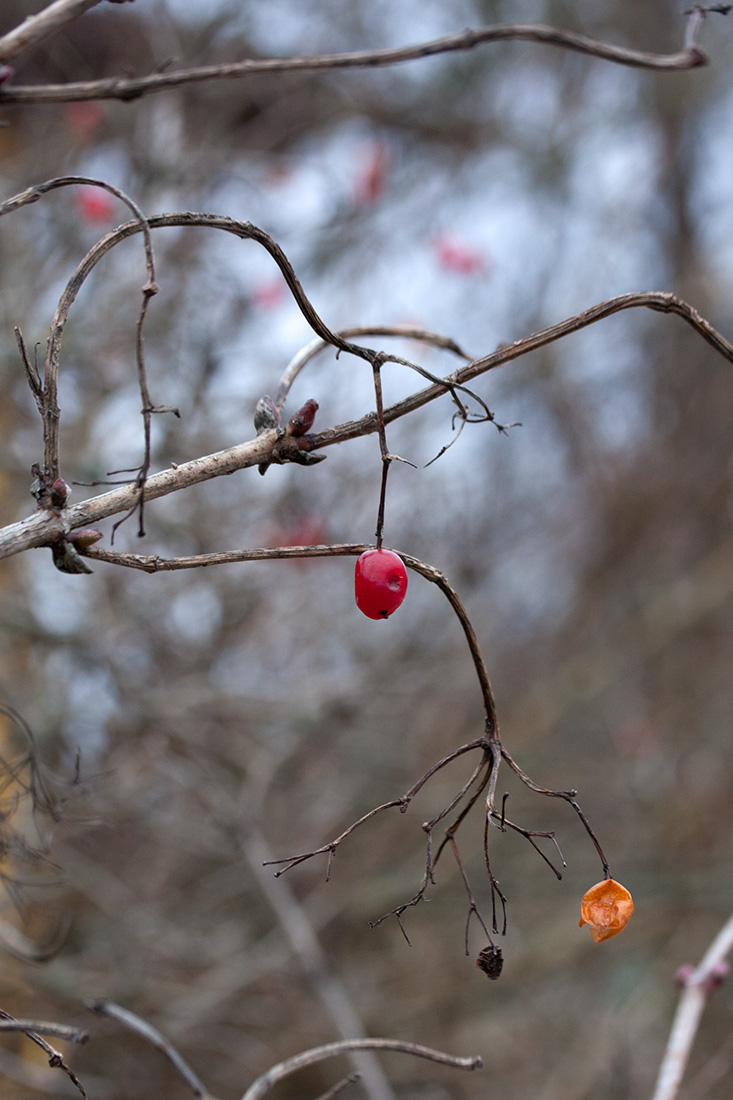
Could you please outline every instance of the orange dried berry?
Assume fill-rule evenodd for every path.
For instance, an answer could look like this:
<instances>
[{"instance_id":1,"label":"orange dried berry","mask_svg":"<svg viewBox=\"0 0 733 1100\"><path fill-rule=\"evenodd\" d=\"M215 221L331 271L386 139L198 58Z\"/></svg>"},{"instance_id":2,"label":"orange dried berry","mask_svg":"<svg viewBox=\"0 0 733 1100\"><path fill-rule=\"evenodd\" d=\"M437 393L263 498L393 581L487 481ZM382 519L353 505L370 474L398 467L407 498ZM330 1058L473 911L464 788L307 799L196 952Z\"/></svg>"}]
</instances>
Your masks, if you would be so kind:
<instances>
[{"instance_id":1,"label":"orange dried berry","mask_svg":"<svg viewBox=\"0 0 733 1100\"><path fill-rule=\"evenodd\" d=\"M581 916L579 928L586 924L590 925L592 937L595 942L600 942L618 934L624 928L634 911L634 904L630 893L624 886L612 879L606 879L593 886L583 897L581 903Z\"/></svg>"}]
</instances>

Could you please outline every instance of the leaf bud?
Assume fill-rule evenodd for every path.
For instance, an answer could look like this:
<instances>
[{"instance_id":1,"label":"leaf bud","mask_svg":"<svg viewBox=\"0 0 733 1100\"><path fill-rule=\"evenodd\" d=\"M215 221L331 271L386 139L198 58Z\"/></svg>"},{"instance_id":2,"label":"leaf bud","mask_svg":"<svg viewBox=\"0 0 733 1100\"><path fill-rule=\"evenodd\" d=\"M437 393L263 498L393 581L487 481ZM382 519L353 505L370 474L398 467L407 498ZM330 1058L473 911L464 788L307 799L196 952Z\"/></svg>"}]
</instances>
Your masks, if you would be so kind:
<instances>
[{"instance_id":1,"label":"leaf bud","mask_svg":"<svg viewBox=\"0 0 733 1100\"><path fill-rule=\"evenodd\" d=\"M287 426L286 433L295 436L301 436L306 434L310 429L314 421L316 413L319 407L317 402L313 399L309 399L304 404L290 419Z\"/></svg>"}]
</instances>

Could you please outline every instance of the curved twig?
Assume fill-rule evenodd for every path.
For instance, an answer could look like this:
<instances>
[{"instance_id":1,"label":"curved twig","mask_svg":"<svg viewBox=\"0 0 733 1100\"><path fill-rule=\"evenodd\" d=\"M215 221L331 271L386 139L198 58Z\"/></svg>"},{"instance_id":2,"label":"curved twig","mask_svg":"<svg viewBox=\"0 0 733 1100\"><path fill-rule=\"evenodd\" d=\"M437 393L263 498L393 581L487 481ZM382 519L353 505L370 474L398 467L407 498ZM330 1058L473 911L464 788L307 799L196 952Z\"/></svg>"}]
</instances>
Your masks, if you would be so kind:
<instances>
[{"instance_id":1,"label":"curved twig","mask_svg":"<svg viewBox=\"0 0 733 1100\"><path fill-rule=\"evenodd\" d=\"M250 549L166 559L155 555L137 555L94 546L84 550L84 556L90 559L128 567L151 573L203 567L249 561L295 558L349 556L358 556L372 547L368 544L335 544L330 545L298 546ZM401 551L396 551L407 566L441 589L457 615L467 641L482 692L486 715L486 735L489 740L498 740L498 724L493 694L478 640L462 601L443 574L433 566Z\"/></svg>"},{"instance_id":2,"label":"curved twig","mask_svg":"<svg viewBox=\"0 0 733 1100\"><path fill-rule=\"evenodd\" d=\"M265 74L384 67L445 53L470 50L487 43L512 40L519 40L555 46L621 65L663 72L687 70L707 64L709 58L696 44L696 36L706 12L700 4L694 6L687 24L684 48L675 54L657 54L608 44L571 32L544 25L500 25L465 30L411 46L307 57L249 59L234 63L195 67L177 71L158 72L135 78L115 78L36 86L12 86L7 83L0 88L0 103L39 103L64 102L93 99L117 99L128 102L145 95L188 84L216 80L230 80Z\"/></svg>"},{"instance_id":3,"label":"curved twig","mask_svg":"<svg viewBox=\"0 0 733 1100\"><path fill-rule=\"evenodd\" d=\"M152 239L148 222L139 206L122 190L102 180L81 176L58 177L27 189L0 204L0 217L39 200L49 192L62 187L80 185L99 187L121 200L136 217L135 228L143 233L147 279L142 289L143 298L137 328L136 354L145 428L145 459L143 465L146 474L150 464L150 414L154 411L148 390L142 347L142 328L149 299L160 290L156 281ZM69 310L86 276L77 281L78 268L61 295L52 323L47 349L43 385L40 399L44 428L45 474L49 482L55 481L60 475L59 454L59 422L60 412L57 401L60 346Z\"/></svg>"},{"instance_id":4,"label":"curved twig","mask_svg":"<svg viewBox=\"0 0 733 1100\"><path fill-rule=\"evenodd\" d=\"M463 1057L453 1056L422 1045L386 1038L363 1038L339 1041L314 1048L294 1056L274 1066L264 1074L257 1078L243 1096L241 1100L260 1100L277 1082L301 1069L323 1060L356 1050L371 1050L392 1051L413 1055L456 1068L471 1070L482 1067L484 1063L480 1057Z\"/></svg>"},{"instance_id":5,"label":"curved twig","mask_svg":"<svg viewBox=\"0 0 733 1100\"><path fill-rule=\"evenodd\" d=\"M142 1037L166 1056L197 1098L201 1100L214 1100L208 1090L171 1042L157 1029L145 1020L129 1010L105 999L97 999L86 1002L86 1007L95 1014L116 1020Z\"/></svg>"},{"instance_id":6,"label":"curved twig","mask_svg":"<svg viewBox=\"0 0 733 1100\"><path fill-rule=\"evenodd\" d=\"M465 360L473 361L451 338L432 332L421 327L407 324L386 326L355 326L339 330L338 335L345 339L362 336L383 336L416 340L453 353ZM282 375L275 394L274 402L277 408L281 412L293 383L305 366L321 352L332 346L330 342L316 338L300 349L288 364Z\"/></svg>"}]
</instances>

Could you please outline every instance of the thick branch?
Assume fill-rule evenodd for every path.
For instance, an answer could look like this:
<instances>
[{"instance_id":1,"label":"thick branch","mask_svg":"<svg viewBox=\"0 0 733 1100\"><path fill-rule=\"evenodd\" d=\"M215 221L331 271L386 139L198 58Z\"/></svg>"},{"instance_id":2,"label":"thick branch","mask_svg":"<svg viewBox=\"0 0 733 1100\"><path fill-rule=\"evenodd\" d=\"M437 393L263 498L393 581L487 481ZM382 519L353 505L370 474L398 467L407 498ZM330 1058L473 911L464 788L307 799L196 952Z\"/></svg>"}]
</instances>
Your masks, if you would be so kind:
<instances>
[{"instance_id":1,"label":"thick branch","mask_svg":"<svg viewBox=\"0 0 733 1100\"><path fill-rule=\"evenodd\" d=\"M0 62L6 63L27 49L56 33L60 28L100 2L100 0L57 0L35 15L29 16L15 28L0 38Z\"/></svg>"},{"instance_id":2,"label":"thick branch","mask_svg":"<svg viewBox=\"0 0 733 1100\"><path fill-rule=\"evenodd\" d=\"M679 315L729 362L733 362L733 345L689 304L671 293L639 292L613 298L531 336L499 349L491 355L475 360L449 376L445 386L432 385L384 410L386 424L411 413L446 393L450 383L463 383L622 310L643 307ZM0 530L0 559L40 546L48 545L75 528L93 525L103 519L134 507L138 499L137 487L132 483L66 509L62 516L51 512L36 513ZM237 446L180 465L148 478L145 488L145 501L152 500L206 480L267 462L277 441L276 432L270 431ZM309 437L312 449L330 446L377 431L376 416L372 413L356 421L350 421ZM205 225L226 230L244 238L254 227L209 215L159 215L149 219L148 224L154 228L164 225ZM312 308L294 275L287 280L294 293L293 280L297 286L296 301L321 338L336 346L368 359L370 352L348 342L328 329ZM119 238L129 236L141 228L137 223L128 223L103 239L96 248L107 252ZM283 261L291 271L284 254L280 253Z\"/></svg>"},{"instance_id":3,"label":"thick branch","mask_svg":"<svg viewBox=\"0 0 733 1100\"><path fill-rule=\"evenodd\" d=\"M712 991L721 979L726 958L733 948L733 916L722 928L698 965L684 980L684 986L653 1096L653 1100L673 1100L677 1095L703 1011Z\"/></svg>"},{"instance_id":4,"label":"thick branch","mask_svg":"<svg viewBox=\"0 0 733 1100\"><path fill-rule=\"evenodd\" d=\"M445 53L468 50L490 42L520 40L552 45L622 65L657 71L677 71L691 69L708 63L707 55L695 45L696 32L702 19L700 9L694 9L688 22L684 50L673 54L655 54L603 43L578 34L542 25L500 25L459 32L407 47L370 50L312 57L250 59L234 63L196 67L178 71L158 73L136 78L115 78L55 85L34 86L3 86L0 90L0 102L13 103L67 102L74 100L107 99L134 100L144 95L187 84L216 80L242 79L249 76L278 73L384 67Z\"/></svg>"}]
</instances>

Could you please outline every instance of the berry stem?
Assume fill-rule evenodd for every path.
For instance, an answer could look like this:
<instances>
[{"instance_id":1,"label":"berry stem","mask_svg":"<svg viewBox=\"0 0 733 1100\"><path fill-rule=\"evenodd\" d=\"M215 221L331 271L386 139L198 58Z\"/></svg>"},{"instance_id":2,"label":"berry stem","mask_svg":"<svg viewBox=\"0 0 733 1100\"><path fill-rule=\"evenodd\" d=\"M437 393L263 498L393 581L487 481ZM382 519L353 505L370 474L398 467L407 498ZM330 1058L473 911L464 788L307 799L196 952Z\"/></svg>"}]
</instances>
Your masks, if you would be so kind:
<instances>
[{"instance_id":1,"label":"berry stem","mask_svg":"<svg viewBox=\"0 0 733 1100\"><path fill-rule=\"evenodd\" d=\"M383 360L381 355L376 355L372 362L380 452L382 460L382 475L376 532L375 533L377 549L381 549L382 545L387 483L389 470L392 459L387 446L381 378L381 367Z\"/></svg>"}]
</instances>

